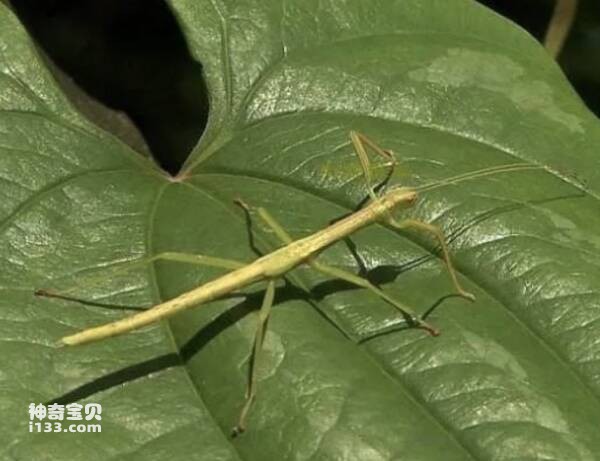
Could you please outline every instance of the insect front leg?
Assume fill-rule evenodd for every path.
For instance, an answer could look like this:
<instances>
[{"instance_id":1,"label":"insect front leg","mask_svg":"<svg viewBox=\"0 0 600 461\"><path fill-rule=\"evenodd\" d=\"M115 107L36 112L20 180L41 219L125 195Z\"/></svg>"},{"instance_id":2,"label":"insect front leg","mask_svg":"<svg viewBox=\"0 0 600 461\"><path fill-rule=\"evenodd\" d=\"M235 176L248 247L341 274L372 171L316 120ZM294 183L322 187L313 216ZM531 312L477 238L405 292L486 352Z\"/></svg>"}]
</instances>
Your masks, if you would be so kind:
<instances>
[{"instance_id":1,"label":"insect front leg","mask_svg":"<svg viewBox=\"0 0 600 461\"><path fill-rule=\"evenodd\" d=\"M445 238L440 228L435 225L412 219L409 219L398 222L391 217L388 222L393 227L399 229L413 228L427 232L434 236L438 241L441 247L443 258L454 286L458 295L471 301L475 301L475 296L463 289L459 282L451 260Z\"/></svg>"},{"instance_id":2,"label":"insect front leg","mask_svg":"<svg viewBox=\"0 0 600 461\"><path fill-rule=\"evenodd\" d=\"M389 170L384 181L385 184L392 175L397 162L392 152L382 148L363 134L352 130L350 133L350 137L356 154L357 154L363 173L369 196L372 200L376 200L377 198L372 181L370 161L367 152L367 147L377 154L389 160Z\"/></svg>"}]
</instances>

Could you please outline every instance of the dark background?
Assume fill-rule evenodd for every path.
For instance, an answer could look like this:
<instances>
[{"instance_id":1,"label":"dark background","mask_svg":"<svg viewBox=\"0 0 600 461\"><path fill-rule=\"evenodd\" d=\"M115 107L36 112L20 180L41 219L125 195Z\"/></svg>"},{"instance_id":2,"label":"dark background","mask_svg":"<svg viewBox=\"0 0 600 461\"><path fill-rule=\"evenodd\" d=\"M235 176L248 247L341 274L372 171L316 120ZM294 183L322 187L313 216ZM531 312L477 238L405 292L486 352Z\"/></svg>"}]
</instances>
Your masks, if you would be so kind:
<instances>
[{"instance_id":1,"label":"dark background","mask_svg":"<svg viewBox=\"0 0 600 461\"><path fill-rule=\"evenodd\" d=\"M182 35L171 12L162 0L10 0L11 5L40 46L56 66L55 71L63 86L81 110L101 125L118 135L140 152L153 155L166 170L175 174L203 132L209 110L206 89L197 83L202 81L202 67L191 58ZM558 61L589 108L600 115L600 0L580 0L576 21ZM552 14L554 0L478 0L482 3L519 24L541 41ZM114 114L107 112L102 105L125 113L115 122ZM127 118L133 121L138 130L133 129Z\"/></svg>"}]
</instances>

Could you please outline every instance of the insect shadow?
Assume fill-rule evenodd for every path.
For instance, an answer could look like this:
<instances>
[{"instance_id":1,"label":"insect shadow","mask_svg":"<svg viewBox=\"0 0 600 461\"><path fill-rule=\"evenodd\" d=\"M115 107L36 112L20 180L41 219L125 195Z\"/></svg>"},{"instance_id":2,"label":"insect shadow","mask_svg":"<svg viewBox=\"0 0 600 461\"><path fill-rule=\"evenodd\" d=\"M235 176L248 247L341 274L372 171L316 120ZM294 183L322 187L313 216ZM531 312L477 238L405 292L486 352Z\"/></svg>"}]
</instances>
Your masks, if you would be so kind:
<instances>
[{"instance_id":1,"label":"insect shadow","mask_svg":"<svg viewBox=\"0 0 600 461\"><path fill-rule=\"evenodd\" d=\"M225 330L260 307L264 296L263 291L260 289L244 295L244 300L223 312L204 326L180 348L179 353L169 353L125 367L97 378L55 398L46 403L66 404L84 399L97 393L170 368L184 365L209 342ZM277 288L274 306L295 300L301 300L312 305L319 314L349 340L361 344L379 337L410 328L408 324L400 320L397 325L393 325L361 337L348 333L319 305L319 301L334 293L361 289L342 280L327 280L319 283L309 290L302 289L293 284L288 277L283 277L284 285ZM400 274L426 263L437 257L442 248L436 247L428 254L401 265L381 265L371 269L367 268L356 247L350 238L345 238L344 242L355 259L360 274L377 286L393 282ZM507 213L529 206L586 196L578 193L558 196L532 201L510 203L479 214L447 234L447 239L449 243L455 240L471 228L495 216ZM255 241L251 216L246 210L246 226L250 248L260 257L264 254ZM427 308L423 317L429 316L446 300L457 295L451 294L440 297ZM114 306L87 302L95 306L128 310L132 306ZM238 298L241 294L233 293L221 299ZM68 300L82 301L75 298L63 297Z\"/></svg>"}]
</instances>

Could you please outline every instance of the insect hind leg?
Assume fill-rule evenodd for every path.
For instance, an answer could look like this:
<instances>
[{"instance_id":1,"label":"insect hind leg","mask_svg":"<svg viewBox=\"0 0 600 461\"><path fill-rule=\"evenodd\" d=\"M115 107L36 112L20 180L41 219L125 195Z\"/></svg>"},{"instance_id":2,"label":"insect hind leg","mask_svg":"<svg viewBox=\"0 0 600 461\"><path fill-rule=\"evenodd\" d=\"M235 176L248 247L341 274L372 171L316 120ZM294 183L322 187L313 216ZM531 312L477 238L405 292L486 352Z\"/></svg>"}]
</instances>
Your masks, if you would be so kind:
<instances>
[{"instance_id":1,"label":"insect hind leg","mask_svg":"<svg viewBox=\"0 0 600 461\"><path fill-rule=\"evenodd\" d=\"M77 298L71 294L75 292L87 287L96 285L110 277L131 271L136 268L150 264L156 261L167 261L225 269L233 270L244 266L248 263L232 260L204 255L179 252L163 252L154 255L142 258L137 260L120 263L118 267L105 271L100 275L94 276L87 278L86 283L76 284L70 287L56 291L52 289L35 289L34 294L39 297L56 298L86 304L90 304L90 302Z\"/></svg>"}]
</instances>

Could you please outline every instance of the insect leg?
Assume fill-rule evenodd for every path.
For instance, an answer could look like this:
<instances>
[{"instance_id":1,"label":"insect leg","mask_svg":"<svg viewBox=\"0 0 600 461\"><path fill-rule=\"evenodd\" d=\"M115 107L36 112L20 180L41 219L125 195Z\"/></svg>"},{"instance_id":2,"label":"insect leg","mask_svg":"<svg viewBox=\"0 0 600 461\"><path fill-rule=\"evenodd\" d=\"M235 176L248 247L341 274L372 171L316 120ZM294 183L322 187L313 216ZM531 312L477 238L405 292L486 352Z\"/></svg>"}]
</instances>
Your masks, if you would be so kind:
<instances>
[{"instance_id":1,"label":"insect leg","mask_svg":"<svg viewBox=\"0 0 600 461\"><path fill-rule=\"evenodd\" d=\"M390 170L385 181L391 177L396 163L395 157L391 151L383 149L363 134L355 131L350 131L350 136L355 152L359 159L370 198L375 201L377 197L372 182L370 161L369 160L366 147L369 147L375 153L384 157L389 160Z\"/></svg>"},{"instance_id":2,"label":"insect leg","mask_svg":"<svg viewBox=\"0 0 600 461\"><path fill-rule=\"evenodd\" d=\"M264 340L266 334L269 317L274 298L275 286L275 280L270 279L268 282L262 305L258 314L257 327L250 362L249 374L245 402L240 414L237 425L233 428L232 435L234 437L244 432L246 427L246 418L256 396L256 379L260 356Z\"/></svg>"},{"instance_id":3,"label":"insect leg","mask_svg":"<svg viewBox=\"0 0 600 461\"><path fill-rule=\"evenodd\" d=\"M155 255L123 263L117 267L106 271L99 275L90 277L86 279L86 283L80 284L55 292L54 290L40 289L34 291L37 296L59 298L74 301L82 301L68 296L72 293L86 287L92 286L110 277L159 260L186 263L226 269L236 269L244 266L248 263L198 254L191 254L179 252L163 252Z\"/></svg>"},{"instance_id":4,"label":"insect leg","mask_svg":"<svg viewBox=\"0 0 600 461\"><path fill-rule=\"evenodd\" d=\"M392 227L399 229L413 228L427 232L433 235L438 241L442 250L442 255L454 286L458 295L472 301L475 301L475 296L463 289L459 282L452 264L445 238L440 228L435 225L412 219L408 219L398 222L391 218L390 217L389 222Z\"/></svg>"},{"instance_id":5,"label":"insect leg","mask_svg":"<svg viewBox=\"0 0 600 461\"><path fill-rule=\"evenodd\" d=\"M308 263L316 270L326 275L340 279L355 285L369 290L396 308L403 316L409 324L427 331L433 336L437 336L439 333L437 329L421 318L410 308L387 294L367 280L350 272L312 260Z\"/></svg>"},{"instance_id":6,"label":"insect leg","mask_svg":"<svg viewBox=\"0 0 600 461\"><path fill-rule=\"evenodd\" d=\"M239 205L246 210L249 214L251 210L254 209L263 222L271 229L282 243L287 244L294 242L292 238L283 228L271 215L267 210L261 207L256 208L252 208L242 200L239 198L235 200L235 203Z\"/></svg>"}]
</instances>

